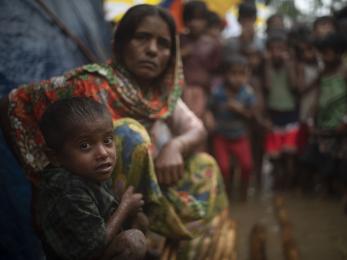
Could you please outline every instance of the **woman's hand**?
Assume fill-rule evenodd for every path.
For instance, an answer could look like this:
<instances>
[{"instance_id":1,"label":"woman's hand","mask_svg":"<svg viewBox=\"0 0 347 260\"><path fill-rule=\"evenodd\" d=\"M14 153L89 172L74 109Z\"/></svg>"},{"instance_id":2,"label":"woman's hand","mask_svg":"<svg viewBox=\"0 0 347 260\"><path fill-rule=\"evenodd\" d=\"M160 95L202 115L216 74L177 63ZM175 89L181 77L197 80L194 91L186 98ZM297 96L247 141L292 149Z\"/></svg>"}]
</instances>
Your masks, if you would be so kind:
<instances>
[{"instance_id":1,"label":"woman's hand","mask_svg":"<svg viewBox=\"0 0 347 260\"><path fill-rule=\"evenodd\" d=\"M141 207L144 205L143 196L141 193L134 193L134 188L133 186L129 186L122 196L121 201L119 207L119 209L123 210L129 214L130 215L134 215L138 212L142 210Z\"/></svg>"},{"instance_id":2,"label":"woman's hand","mask_svg":"<svg viewBox=\"0 0 347 260\"><path fill-rule=\"evenodd\" d=\"M157 157L155 161L156 172L159 184L163 185L168 186L175 184L183 175L184 170L183 163L183 159L181 151L180 142L174 139L173 139L165 145L160 152Z\"/></svg>"}]
</instances>

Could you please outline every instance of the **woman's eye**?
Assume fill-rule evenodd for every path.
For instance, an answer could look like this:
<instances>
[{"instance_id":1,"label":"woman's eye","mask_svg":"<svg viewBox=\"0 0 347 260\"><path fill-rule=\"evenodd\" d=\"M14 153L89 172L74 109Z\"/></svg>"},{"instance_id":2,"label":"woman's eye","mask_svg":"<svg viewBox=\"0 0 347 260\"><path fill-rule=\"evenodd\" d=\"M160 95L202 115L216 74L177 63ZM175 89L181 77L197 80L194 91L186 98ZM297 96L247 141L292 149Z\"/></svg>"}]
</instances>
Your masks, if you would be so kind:
<instances>
[{"instance_id":1,"label":"woman's eye","mask_svg":"<svg viewBox=\"0 0 347 260\"><path fill-rule=\"evenodd\" d=\"M104 140L104 143L107 144L112 144L113 142L113 136L108 136L110 137L106 137Z\"/></svg>"},{"instance_id":2,"label":"woman's eye","mask_svg":"<svg viewBox=\"0 0 347 260\"><path fill-rule=\"evenodd\" d=\"M86 143L81 143L80 145L80 149L83 150L88 150L90 148L90 144Z\"/></svg>"},{"instance_id":3,"label":"woman's eye","mask_svg":"<svg viewBox=\"0 0 347 260\"><path fill-rule=\"evenodd\" d=\"M159 45L163 48L165 48L169 49L171 46L171 45L170 41L169 41L165 39L159 39L158 41Z\"/></svg>"}]
</instances>

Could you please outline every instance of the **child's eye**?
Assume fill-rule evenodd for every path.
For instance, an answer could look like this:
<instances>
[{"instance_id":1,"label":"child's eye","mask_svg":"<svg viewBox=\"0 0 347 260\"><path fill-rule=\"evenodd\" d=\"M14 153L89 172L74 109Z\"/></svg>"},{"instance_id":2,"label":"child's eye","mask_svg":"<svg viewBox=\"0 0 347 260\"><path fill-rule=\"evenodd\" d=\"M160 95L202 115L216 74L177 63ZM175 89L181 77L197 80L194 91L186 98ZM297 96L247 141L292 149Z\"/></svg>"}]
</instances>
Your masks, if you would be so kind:
<instances>
[{"instance_id":1,"label":"child's eye","mask_svg":"<svg viewBox=\"0 0 347 260\"><path fill-rule=\"evenodd\" d=\"M88 150L90 148L90 144L88 143L81 143L79 146L81 150Z\"/></svg>"},{"instance_id":2,"label":"child's eye","mask_svg":"<svg viewBox=\"0 0 347 260\"><path fill-rule=\"evenodd\" d=\"M138 40L139 41L144 41L148 39L149 37L150 36L146 33L143 33L139 32L134 35L134 39Z\"/></svg>"},{"instance_id":3,"label":"child's eye","mask_svg":"<svg viewBox=\"0 0 347 260\"><path fill-rule=\"evenodd\" d=\"M105 144L112 144L113 142L113 136L109 136L105 138L104 141Z\"/></svg>"}]
</instances>

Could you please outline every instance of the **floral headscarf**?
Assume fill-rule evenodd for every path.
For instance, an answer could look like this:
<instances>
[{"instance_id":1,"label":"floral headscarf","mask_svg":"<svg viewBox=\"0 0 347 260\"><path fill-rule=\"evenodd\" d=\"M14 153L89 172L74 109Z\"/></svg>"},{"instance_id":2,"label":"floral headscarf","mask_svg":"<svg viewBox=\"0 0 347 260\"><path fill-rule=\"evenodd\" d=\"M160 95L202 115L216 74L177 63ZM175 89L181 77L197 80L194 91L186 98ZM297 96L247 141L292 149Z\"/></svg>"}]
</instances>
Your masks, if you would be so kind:
<instances>
[{"instance_id":1,"label":"floral headscarf","mask_svg":"<svg viewBox=\"0 0 347 260\"><path fill-rule=\"evenodd\" d=\"M120 118L127 117L131 117L137 120L149 128L155 120L166 118L171 115L181 94L184 81L180 54L177 50L176 56L174 60L166 71L159 85L152 88L147 89L146 94L125 69L115 62L107 64L92 64L84 66L68 72L62 76L57 77L34 84L24 85L12 91L9 95L9 117L14 141L17 147L26 171L30 173L28 178L34 179L38 178L37 173L47 165L48 161L43 151L44 140L39 130L38 123L46 108L49 104L59 99L77 96L88 96L106 105L111 113L114 121Z\"/></svg>"}]
</instances>

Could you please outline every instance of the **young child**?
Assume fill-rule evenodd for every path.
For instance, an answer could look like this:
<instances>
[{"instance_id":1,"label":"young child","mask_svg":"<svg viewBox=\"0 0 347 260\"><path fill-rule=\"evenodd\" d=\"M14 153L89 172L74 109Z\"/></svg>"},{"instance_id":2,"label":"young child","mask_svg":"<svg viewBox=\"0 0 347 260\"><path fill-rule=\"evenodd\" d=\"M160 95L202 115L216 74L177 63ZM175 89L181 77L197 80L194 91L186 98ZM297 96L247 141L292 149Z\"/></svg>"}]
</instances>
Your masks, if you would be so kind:
<instances>
[{"instance_id":1,"label":"young child","mask_svg":"<svg viewBox=\"0 0 347 260\"><path fill-rule=\"evenodd\" d=\"M316 18L314 22L313 23L313 37L318 40L321 39L322 39L329 34L332 33L336 32L336 22L334 17L332 16L321 16L317 18Z\"/></svg>"},{"instance_id":2,"label":"young child","mask_svg":"<svg viewBox=\"0 0 347 260\"><path fill-rule=\"evenodd\" d=\"M272 31L277 30L285 30L284 16L282 14L276 13L272 15L266 20L266 35L271 34Z\"/></svg>"},{"instance_id":3,"label":"young child","mask_svg":"<svg viewBox=\"0 0 347 260\"><path fill-rule=\"evenodd\" d=\"M255 106L257 120L252 120L250 123L250 133L252 148L254 164L254 170L256 181L258 188L261 187L262 181L262 174L264 154L265 142L265 137L266 131L269 126L269 121L266 117L264 85L264 68L263 53L253 45L250 45L242 49L242 53L246 56L251 72L251 75L249 81L250 84L253 89L256 101Z\"/></svg>"},{"instance_id":4,"label":"young child","mask_svg":"<svg viewBox=\"0 0 347 260\"><path fill-rule=\"evenodd\" d=\"M129 187L119 201L111 182L111 176L115 166L116 156L115 145L113 139L113 126L111 116L106 107L91 99L84 97L75 97L60 100L48 106L40 121L40 128L47 145L47 155L51 163L42 171L42 180L39 185L36 208L36 218L45 251L48 259L142 259L146 252L146 240L144 234L138 229L131 229L144 202L141 194L135 193L133 187Z\"/></svg>"},{"instance_id":5,"label":"young child","mask_svg":"<svg viewBox=\"0 0 347 260\"><path fill-rule=\"evenodd\" d=\"M340 183L344 182L346 188L347 181L345 165L347 158L347 70L342 61L343 54L346 49L346 43L340 34L333 33L320 40L318 40L316 44L324 64L324 67L319 76L318 83L318 95L313 123L313 136L310 148L306 154L306 161L316 168L323 178L323 182L329 192L337 193L333 186L333 181Z\"/></svg>"},{"instance_id":6,"label":"young child","mask_svg":"<svg viewBox=\"0 0 347 260\"><path fill-rule=\"evenodd\" d=\"M297 141L299 128L298 119L298 112L297 99L295 93L296 88L295 69L292 57L290 57L286 34L282 31L272 31L267 40L267 54L265 58L265 88L267 91L267 105L268 115L272 124L272 128L266 137L266 152L272 160L274 167L274 188L280 188L284 186L288 186L294 176L294 169L295 155L297 148Z\"/></svg>"},{"instance_id":7,"label":"young child","mask_svg":"<svg viewBox=\"0 0 347 260\"><path fill-rule=\"evenodd\" d=\"M239 36L227 38L225 42L225 46L223 52L223 56L231 56L235 53L241 53L242 48L248 47L249 45L253 45L259 50L263 50L264 46L263 41L260 37L257 36L255 28L255 24L257 17L257 9L255 5L249 1L242 1L238 7L238 21L240 25L241 29L241 33Z\"/></svg>"},{"instance_id":8,"label":"young child","mask_svg":"<svg viewBox=\"0 0 347 260\"><path fill-rule=\"evenodd\" d=\"M230 154L235 157L241 169L241 199L245 201L246 197L253 165L247 126L247 121L253 117L253 107L255 99L252 89L248 86L249 74L250 73L247 61L244 57L235 55L231 58L226 59L223 63L223 74L224 82L213 90L210 104L210 108L215 120L214 129L213 145L216 158L220 166L228 191L230 191L230 173L231 169L230 158Z\"/></svg>"}]
</instances>

